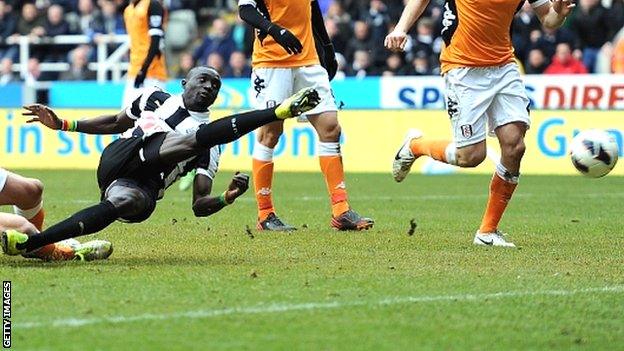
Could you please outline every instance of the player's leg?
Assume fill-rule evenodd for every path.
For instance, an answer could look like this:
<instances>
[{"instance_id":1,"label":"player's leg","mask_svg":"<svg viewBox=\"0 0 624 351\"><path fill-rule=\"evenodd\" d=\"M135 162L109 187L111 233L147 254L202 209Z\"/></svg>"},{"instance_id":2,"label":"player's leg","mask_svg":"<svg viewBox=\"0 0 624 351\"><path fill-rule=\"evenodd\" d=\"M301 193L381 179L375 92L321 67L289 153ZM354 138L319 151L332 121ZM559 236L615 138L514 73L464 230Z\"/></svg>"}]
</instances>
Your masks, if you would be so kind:
<instances>
[{"instance_id":1,"label":"player's leg","mask_svg":"<svg viewBox=\"0 0 624 351\"><path fill-rule=\"evenodd\" d=\"M4 178L4 182L0 181L5 186L0 186L0 205L13 205L14 209L14 213L24 218L28 221L33 224L37 231L42 231L45 214L42 197L43 189L43 183L37 179L28 178L0 169L0 178ZM28 257L49 260L59 260L72 259L75 251L66 245L50 244L28 253Z\"/></svg>"},{"instance_id":2,"label":"player's leg","mask_svg":"<svg viewBox=\"0 0 624 351\"><path fill-rule=\"evenodd\" d=\"M277 122L262 127L257 130L252 157L252 177L257 206L257 228L261 230L273 230L280 231L295 230L296 228L282 222L276 215L272 195L273 172L274 168L273 158L274 150L283 132L283 123ZM278 102L290 95L294 90L292 68L258 68L253 71L251 79L257 93L256 98L256 108L265 108L273 106Z\"/></svg>"},{"instance_id":3,"label":"player's leg","mask_svg":"<svg viewBox=\"0 0 624 351\"><path fill-rule=\"evenodd\" d=\"M38 233L37 228L33 224L29 222L23 217L14 214L6 213L0 213L0 231L12 230L16 230L29 235Z\"/></svg>"},{"instance_id":4,"label":"player's leg","mask_svg":"<svg viewBox=\"0 0 624 351\"><path fill-rule=\"evenodd\" d=\"M525 150L525 146L523 141L526 128L526 124L519 122L514 122L497 128L496 132L501 148L501 159L492 178L488 202L482 222L479 231L481 233L493 233L497 231L500 220L507 206L518 183L519 175L520 163Z\"/></svg>"},{"instance_id":5,"label":"player's leg","mask_svg":"<svg viewBox=\"0 0 624 351\"><path fill-rule=\"evenodd\" d=\"M371 228L375 222L371 219L361 216L349 207L342 157L340 147L341 127L338 120L337 109L330 85L326 70L319 65L306 67L300 67L295 70L295 89L305 86L312 86L316 88L321 98L321 103L307 114L308 119L317 132L319 139L317 146L321 171L325 179L327 190L329 194L332 212L331 224L335 229L344 230L363 230Z\"/></svg>"},{"instance_id":6,"label":"player's leg","mask_svg":"<svg viewBox=\"0 0 624 351\"><path fill-rule=\"evenodd\" d=\"M480 245L516 246L502 238L501 233L498 229L498 225L515 190L520 176L520 163L525 151L524 137L530 123L528 112L529 101L526 96L524 87L515 65L508 65L496 70L500 77L494 89L499 91L487 112L490 117L490 129L494 131L499 141L501 149L501 159L491 180L488 201L480 228L475 236L474 243Z\"/></svg>"},{"instance_id":7,"label":"player's leg","mask_svg":"<svg viewBox=\"0 0 624 351\"><path fill-rule=\"evenodd\" d=\"M14 213L25 218L35 225L40 231L42 227L45 215L43 208L42 194L43 192L43 183L37 179L28 178L0 169L0 178L5 178L4 186L0 188L0 205L14 205Z\"/></svg>"},{"instance_id":8,"label":"player's leg","mask_svg":"<svg viewBox=\"0 0 624 351\"><path fill-rule=\"evenodd\" d=\"M479 69L461 68L449 71L445 76L447 103L447 111L450 118L453 136L453 140L430 139L423 136L422 132L418 130L410 130L396 154L393 163L393 176L396 182L400 182L404 180L416 159L421 156L428 156L438 161L462 167L476 167L486 158L486 121L485 114L493 99L495 93L491 91L487 83L487 79Z\"/></svg>"},{"instance_id":9,"label":"player's leg","mask_svg":"<svg viewBox=\"0 0 624 351\"><path fill-rule=\"evenodd\" d=\"M229 143L254 130L270 123L294 117L310 110L319 103L318 93L313 89L305 89L291 96L275 107L262 110L251 111L233 115L219 119L207 124L202 124L195 134L164 133L165 137L159 150L159 158L149 157L156 160L161 164L154 166L173 165L197 155L215 146Z\"/></svg>"},{"instance_id":10,"label":"player's leg","mask_svg":"<svg viewBox=\"0 0 624 351\"><path fill-rule=\"evenodd\" d=\"M515 64L509 64L496 70L497 87L493 87L499 92L487 112L491 119L490 126L498 137L501 148L501 161L497 166L490 185L489 197L480 228L475 237L474 244L488 244L501 236L498 225L515 190L520 176L520 163L525 151L524 137L530 123L528 111L529 101ZM502 246L514 246L510 242ZM487 238L493 239L488 242Z\"/></svg>"}]
</instances>

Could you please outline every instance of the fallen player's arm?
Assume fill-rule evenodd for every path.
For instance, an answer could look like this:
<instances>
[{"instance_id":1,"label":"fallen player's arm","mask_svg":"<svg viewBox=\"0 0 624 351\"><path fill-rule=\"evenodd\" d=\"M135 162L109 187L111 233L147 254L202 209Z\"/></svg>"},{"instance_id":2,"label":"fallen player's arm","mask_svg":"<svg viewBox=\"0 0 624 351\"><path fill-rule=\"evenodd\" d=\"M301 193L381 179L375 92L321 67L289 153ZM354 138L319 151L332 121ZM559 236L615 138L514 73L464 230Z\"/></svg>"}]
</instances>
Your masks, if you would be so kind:
<instances>
[{"instance_id":1,"label":"fallen player's arm","mask_svg":"<svg viewBox=\"0 0 624 351\"><path fill-rule=\"evenodd\" d=\"M225 207L231 204L248 189L249 181L249 176L245 174L237 172L234 176L227 190L226 190L218 196L211 196L212 184L212 179L205 175L197 173L194 181L193 202L193 211L196 217L207 217L219 211Z\"/></svg>"},{"instance_id":2,"label":"fallen player's arm","mask_svg":"<svg viewBox=\"0 0 624 351\"><path fill-rule=\"evenodd\" d=\"M556 29L562 26L567 16L568 16L575 6L571 0L551 0L553 1L536 0L531 4L537 16L544 27L551 29Z\"/></svg>"},{"instance_id":3,"label":"fallen player's arm","mask_svg":"<svg viewBox=\"0 0 624 351\"><path fill-rule=\"evenodd\" d=\"M134 126L134 120L129 118L125 110L115 115L105 115L93 118L77 121L75 120L71 121L59 118L54 111L45 105L37 104L23 106L28 111L21 113L25 116L34 116L26 122L31 123L38 122L53 130L74 131L89 134L118 134L124 132Z\"/></svg>"}]
</instances>

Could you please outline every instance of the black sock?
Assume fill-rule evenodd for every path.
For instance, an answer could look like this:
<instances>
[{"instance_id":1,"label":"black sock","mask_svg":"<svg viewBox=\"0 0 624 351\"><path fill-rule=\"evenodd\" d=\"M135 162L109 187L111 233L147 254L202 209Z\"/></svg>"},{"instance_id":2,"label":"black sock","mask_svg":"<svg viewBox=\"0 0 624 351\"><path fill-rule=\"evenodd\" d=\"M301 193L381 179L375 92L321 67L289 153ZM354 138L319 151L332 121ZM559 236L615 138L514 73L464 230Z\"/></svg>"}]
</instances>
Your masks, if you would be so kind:
<instances>
[{"instance_id":1,"label":"black sock","mask_svg":"<svg viewBox=\"0 0 624 351\"><path fill-rule=\"evenodd\" d=\"M118 218L118 211L110 201L104 200L98 204L80 211L76 213L67 219L50 227L42 232L29 236L27 243L17 245L18 249L26 249L27 252L35 250L48 244L79 236L95 233L105 228L112 223Z\"/></svg>"},{"instance_id":2,"label":"black sock","mask_svg":"<svg viewBox=\"0 0 624 351\"><path fill-rule=\"evenodd\" d=\"M244 135L266 124L279 120L275 114L275 107L270 109L251 111L226 117L201 126L196 133L197 144L205 148L209 148L214 146L228 143L234 141Z\"/></svg>"}]
</instances>

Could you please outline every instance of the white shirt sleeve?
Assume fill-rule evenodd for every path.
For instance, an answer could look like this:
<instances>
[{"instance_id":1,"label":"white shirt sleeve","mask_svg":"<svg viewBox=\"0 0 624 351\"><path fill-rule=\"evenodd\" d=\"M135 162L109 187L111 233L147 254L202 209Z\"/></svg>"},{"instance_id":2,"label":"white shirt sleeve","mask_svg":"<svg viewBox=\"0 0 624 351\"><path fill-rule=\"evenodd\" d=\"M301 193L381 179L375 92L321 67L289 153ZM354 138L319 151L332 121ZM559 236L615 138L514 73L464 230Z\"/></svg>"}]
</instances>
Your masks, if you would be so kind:
<instances>
[{"instance_id":1,"label":"white shirt sleeve","mask_svg":"<svg viewBox=\"0 0 624 351\"><path fill-rule=\"evenodd\" d=\"M207 168L197 168L196 170L197 174L201 174L206 176L211 179L214 179L218 170L220 154L220 146L213 146L210 151L210 159L209 164Z\"/></svg>"}]
</instances>

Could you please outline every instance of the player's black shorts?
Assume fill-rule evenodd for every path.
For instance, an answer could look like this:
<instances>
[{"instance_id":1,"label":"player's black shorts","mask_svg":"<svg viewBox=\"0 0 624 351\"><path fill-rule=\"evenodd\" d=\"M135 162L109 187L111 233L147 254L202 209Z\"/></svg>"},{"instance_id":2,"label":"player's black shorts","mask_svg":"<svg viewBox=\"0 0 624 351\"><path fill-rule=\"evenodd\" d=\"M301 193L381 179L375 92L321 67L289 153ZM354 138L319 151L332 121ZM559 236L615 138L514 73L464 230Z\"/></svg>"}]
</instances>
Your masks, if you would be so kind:
<instances>
[{"instance_id":1,"label":"player's black shorts","mask_svg":"<svg viewBox=\"0 0 624 351\"><path fill-rule=\"evenodd\" d=\"M123 219L129 222L139 222L148 218L154 210L159 191L163 184L162 175L163 167L160 162L159 153L160 148L166 136L165 132L154 134L145 139L139 137L123 138L114 141L105 148L101 156L97 172L98 185L103 199L106 191L114 181L121 181L117 184L138 188L147 195L151 203L144 212L139 215Z\"/></svg>"}]
</instances>

